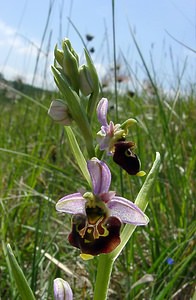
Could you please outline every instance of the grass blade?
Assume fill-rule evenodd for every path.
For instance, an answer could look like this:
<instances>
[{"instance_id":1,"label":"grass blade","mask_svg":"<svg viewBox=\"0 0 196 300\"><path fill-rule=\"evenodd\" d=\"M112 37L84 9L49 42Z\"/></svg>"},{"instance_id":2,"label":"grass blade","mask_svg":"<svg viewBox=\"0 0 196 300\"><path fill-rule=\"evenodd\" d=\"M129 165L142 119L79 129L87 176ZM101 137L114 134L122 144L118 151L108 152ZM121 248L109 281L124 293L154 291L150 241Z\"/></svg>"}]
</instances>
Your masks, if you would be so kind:
<instances>
[{"instance_id":1,"label":"grass blade","mask_svg":"<svg viewBox=\"0 0 196 300\"><path fill-rule=\"evenodd\" d=\"M13 276L17 285L20 295L23 300L35 300L35 298L31 289L25 277L23 272L18 263L15 257L10 245L8 243L7 248L8 259L11 267L11 268Z\"/></svg>"},{"instance_id":2,"label":"grass blade","mask_svg":"<svg viewBox=\"0 0 196 300\"><path fill-rule=\"evenodd\" d=\"M87 164L82 152L83 151L81 151L71 127L67 126L65 126L65 130L67 134L68 139L71 147L72 152L74 155L80 169L83 175L87 181L89 185L90 186L91 186L91 182L89 173L87 168Z\"/></svg>"},{"instance_id":3,"label":"grass blade","mask_svg":"<svg viewBox=\"0 0 196 300\"><path fill-rule=\"evenodd\" d=\"M167 298L167 296L173 288L175 284L175 282L179 279L181 274L186 268L191 260L195 255L195 254L194 250L189 256L185 258L183 263L182 264L176 271L173 277L165 287L166 288L162 289L158 296L156 296L156 300L163 300Z\"/></svg>"}]
</instances>

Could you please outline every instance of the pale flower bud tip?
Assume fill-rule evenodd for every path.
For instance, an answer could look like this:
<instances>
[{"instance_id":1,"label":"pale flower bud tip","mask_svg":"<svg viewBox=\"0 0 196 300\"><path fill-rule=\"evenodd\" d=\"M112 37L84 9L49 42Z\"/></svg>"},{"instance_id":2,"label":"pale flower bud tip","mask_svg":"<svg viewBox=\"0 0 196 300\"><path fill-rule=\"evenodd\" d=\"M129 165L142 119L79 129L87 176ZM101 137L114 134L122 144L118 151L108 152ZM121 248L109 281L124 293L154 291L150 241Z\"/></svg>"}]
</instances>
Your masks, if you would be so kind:
<instances>
[{"instance_id":1,"label":"pale flower bud tip","mask_svg":"<svg viewBox=\"0 0 196 300\"><path fill-rule=\"evenodd\" d=\"M49 109L48 112L49 115L54 121L63 125L70 125L71 123L71 117L70 117L68 109L66 104L62 101L57 99L52 101Z\"/></svg>"},{"instance_id":2,"label":"pale flower bud tip","mask_svg":"<svg viewBox=\"0 0 196 300\"><path fill-rule=\"evenodd\" d=\"M70 286L67 281L64 280L60 278L56 278L54 281L54 299L57 300L72 300L73 298L73 294Z\"/></svg>"}]
</instances>

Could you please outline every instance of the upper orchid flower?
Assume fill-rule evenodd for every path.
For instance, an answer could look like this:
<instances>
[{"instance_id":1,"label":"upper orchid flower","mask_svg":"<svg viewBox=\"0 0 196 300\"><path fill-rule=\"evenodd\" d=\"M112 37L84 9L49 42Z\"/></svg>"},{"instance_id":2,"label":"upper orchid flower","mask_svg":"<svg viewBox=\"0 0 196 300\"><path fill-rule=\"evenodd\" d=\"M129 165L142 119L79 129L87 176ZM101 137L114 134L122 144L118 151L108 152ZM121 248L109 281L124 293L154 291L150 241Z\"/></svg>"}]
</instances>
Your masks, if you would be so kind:
<instances>
[{"instance_id":1,"label":"upper orchid flower","mask_svg":"<svg viewBox=\"0 0 196 300\"><path fill-rule=\"evenodd\" d=\"M111 174L107 165L96 158L92 158L87 164L92 183L93 193L89 192L84 194L78 193L71 194L64 197L57 202L56 207L57 211L69 213L74 215L72 221L72 231L69 236L69 242L74 246L80 249L82 253L82 257L85 259L85 254L96 255L103 253L108 253L114 250L120 244L120 229L122 223L128 223L136 225L145 225L149 222L147 216L132 202L124 198L115 195L115 192L109 190L111 179Z\"/></svg>"},{"instance_id":2,"label":"upper orchid flower","mask_svg":"<svg viewBox=\"0 0 196 300\"><path fill-rule=\"evenodd\" d=\"M111 120L109 124L108 125L107 118L108 105L108 101L106 98L102 98L98 104L97 109L97 113L98 119L102 126L101 125L101 130L97 133L98 137L98 141L100 146L100 150L106 150L109 155L113 155L115 148L114 146L117 141L125 140L125 138L128 133L128 127L137 122L135 119L130 119L126 120L123 124L114 124Z\"/></svg>"},{"instance_id":3,"label":"upper orchid flower","mask_svg":"<svg viewBox=\"0 0 196 300\"><path fill-rule=\"evenodd\" d=\"M100 150L106 150L108 155L112 155L114 161L124 169L131 175L144 176L145 172L140 170L141 165L140 161L138 157L134 152L135 147L135 143L130 141L125 141L125 138L128 133L128 127L137 122L135 119L130 119L126 120L123 124L118 124L114 125L114 124L111 120L109 125L107 121L108 101L106 98L102 98L98 104L97 109L97 113L98 119L101 124L101 130L97 133L99 145L100 145Z\"/></svg>"}]
</instances>

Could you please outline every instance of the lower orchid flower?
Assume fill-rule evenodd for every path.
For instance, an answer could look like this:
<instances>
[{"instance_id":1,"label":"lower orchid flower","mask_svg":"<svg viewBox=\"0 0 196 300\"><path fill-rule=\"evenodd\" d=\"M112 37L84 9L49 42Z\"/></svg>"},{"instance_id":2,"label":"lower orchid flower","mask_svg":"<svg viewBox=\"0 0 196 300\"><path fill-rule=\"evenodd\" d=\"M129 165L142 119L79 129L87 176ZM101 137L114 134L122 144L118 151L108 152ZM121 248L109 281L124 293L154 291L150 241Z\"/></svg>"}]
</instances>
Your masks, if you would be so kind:
<instances>
[{"instance_id":1,"label":"lower orchid flower","mask_svg":"<svg viewBox=\"0 0 196 300\"><path fill-rule=\"evenodd\" d=\"M65 196L57 202L56 207L57 211L68 213L73 215L72 222L72 231L69 235L68 239L71 245L81 250L81 257L85 259L85 255L95 256L104 253L108 253L114 250L120 244L120 231L122 223L127 223L137 225L146 225L150 219L132 202L122 197L116 196L115 192L109 190L111 179L111 174L109 168L104 162L97 159L98 158L93 158L87 162L87 166L91 179L93 192L87 192L83 194L79 193L76 193Z\"/></svg>"}]
</instances>

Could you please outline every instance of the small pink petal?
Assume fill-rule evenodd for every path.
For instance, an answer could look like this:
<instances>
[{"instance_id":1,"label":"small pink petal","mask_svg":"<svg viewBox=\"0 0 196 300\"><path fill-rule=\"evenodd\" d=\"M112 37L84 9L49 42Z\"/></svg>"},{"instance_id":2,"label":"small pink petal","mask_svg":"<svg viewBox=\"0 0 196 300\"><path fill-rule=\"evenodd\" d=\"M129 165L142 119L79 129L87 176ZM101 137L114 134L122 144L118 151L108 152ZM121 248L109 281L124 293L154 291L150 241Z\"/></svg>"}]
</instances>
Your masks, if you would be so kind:
<instances>
[{"instance_id":1,"label":"small pink petal","mask_svg":"<svg viewBox=\"0 0 196 300\"><path fill-rule=\"evenodd\" d=\"M116 192L112 191L109 191L109 192L101 194L100 197L103 202L107 203L112 200L115 196Z\"/></svg>"},{"instance_id":2,"label":"small pink petal","mask_svg":"<svg viewBox=\"0 0 196 300\"><path fill-rule=\"evenodd\" d=\"M77 214L81 213L82 214L86 214L85 211L85 207L86 199L84 199L80 193L73 193L75 194L71 194L64 197L59 200L56 205L56 210L60 212L65 212L71 214Z\"/></svg>"},{"instance_id":3,"label":"small pink petal","mask_svg":"<svg viewBox=\"0 0 196 300\"><path fill-rule=\"evenodd\" d=\"M97 108L97 115L98 119L101 124L102 125L107 127L108 126L107 119L108 103L108 102L107 98L102 98L99 102Z\"/></svg>"},{"instance_id":4,"label":"small pink petal","mask_svg":"<svg viewBox=\"0 0 196 300\"><path fill-rule=\"evenodd\" d=\"M104 194L102 193L107 193L109 189L111 181L111 175L110 171L108 167L104 162L97 159L97 158L93 158L87 162L87 166L90 174L93 187L93 191L95 195Z\"/></svg>"},{"instance_id":5,"label":"small pink petal","mask_svg":"<svg viewBox=\"0 0 196 300\"><path fill-rule=\"evenodd\" d=\"M148 217L132 202L126 199L121 197L115 196L112 200L107 203L107 206L110 210L110 215L113 216L117 217L124 223L128 223L136 225L147 225L147 224L149 221Z\"/></svg>"},{"instance_id":6,"label":"small pink petal","mask_svg":"<svg viewBox=\"0 0 196 300\"><path fill-rule=\"evenodd\" d=\"M108 132L107 132L110 136L111 137L115 136L114 135L114 131L119 128L119 124L114 125L114 124L111 120L108 126Z\"/></svg>"},{"instance_id":7,"label":"small pink petal","mask_svg":"<svg viewBox=\"0 0 196 300\"><path fill-rule=\"evenodd\" d=\"M108 148L109 148L111 138L108 136L106 136L98 139L100 150L104 150Z\"/></svg>"}]
</instances>

